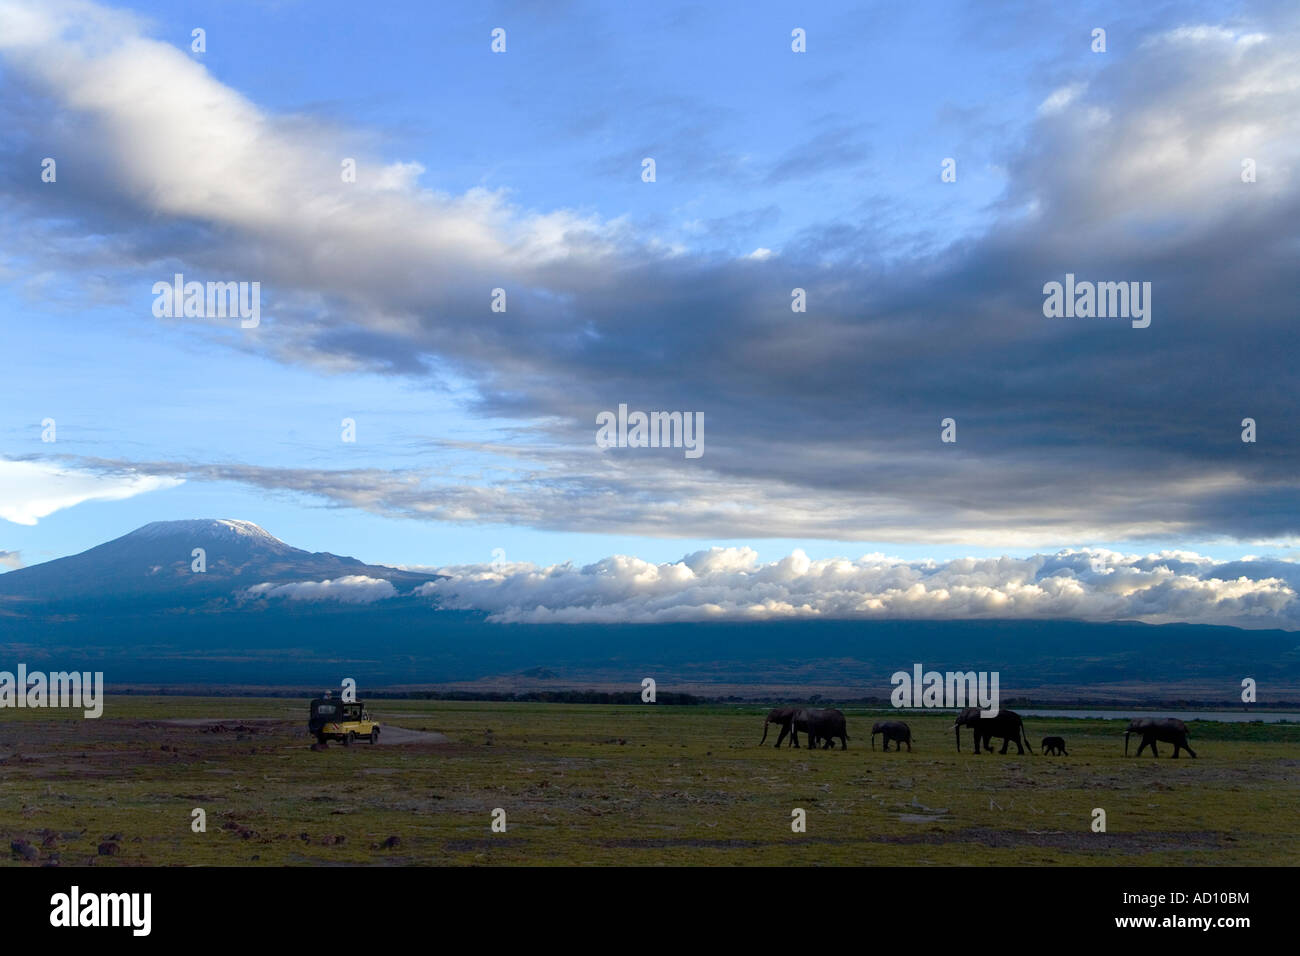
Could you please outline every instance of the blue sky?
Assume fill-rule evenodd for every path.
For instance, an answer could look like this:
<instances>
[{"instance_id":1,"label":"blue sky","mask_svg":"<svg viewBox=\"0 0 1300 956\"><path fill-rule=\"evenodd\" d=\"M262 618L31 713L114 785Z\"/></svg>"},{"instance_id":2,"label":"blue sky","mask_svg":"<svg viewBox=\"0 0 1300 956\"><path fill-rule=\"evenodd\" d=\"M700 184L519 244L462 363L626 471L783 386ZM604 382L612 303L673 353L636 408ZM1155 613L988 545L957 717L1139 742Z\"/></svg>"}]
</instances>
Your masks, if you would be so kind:
<instances>
[{"instance_id":1,"label":"blue sky","mask_svg":"<svg viewBox=\"0 0 1300 956\"><path fill-rule=\"evenodd\" d=\"M1130 552L1187 549L1222 560L1253 554L1291 555L1297 526L1288 416L1295 376L1277 366L1267 338L1294 316L1293 282L1271 263L1296 240L1279 213L1294 202L1294 98L1268 98L1266 78L1285 74L1297 17L1280 4L1012 4L992 15L985 4L530 4L169 3L38 8L11 0L9 44L0 41L0 97L13 137L0 150L0 337L8 357L0 457L72 469L110 485L124 474L156 476L158 490L56 508L32 525L0 520L0 547L30 563L81 550L152 520L203 516L251 519L294 545L388 563L435 565L486 563L498 547L513 561L587 563L618 552L661 563L710 546L751 547L769 561L800 548L813 559L880 552L908 559L1031 553L1092 546ZM1144 339L1116 327L1044 327L1038 285L1069 270L1154 278L1166 310ZM592 412L617 406L704 409L712 449L699 466L663 455L592 458ZM151 283L183 270L192 277L261 279L264 321L257 331L151 316ZM1228 286L1204 265L1238 249L1243 235L1258 245L1256 284L1240 312L1219 308ZM1236 76L1255 93L1196 117L1189 105ZM1267 441L1241 459L1238 420L1260 414ZM1266 171L1255 193L1241 194L1235 167L1250 152ZM363 190L341 193L328 171L356 156ZM952 450L937 444L938 421L956 414L963 436ZM500 283L512 296L506 317L486 310L487 290ZM807 286L814 306L804 318L787 309L792 285ZM44 155L59 156L58 184L38 181ZM20 27L48 14L55 33L26 37ZM958 159L958 183L939 182L943 158ZM339 441L341 418L357 419L358 442ZM507 53L489 51L492 28L507 29ZM1207 378L1223 386L1222 408L1202 396ZM807 30L808 53L790 52L792 28ZM207 52L189 52L191 28L206 29ZM43 418L57 420L57 443L40 442ZM1262 364L1229 370L1248 345ZM1096 26L1108 30L1105 54L1089 49ZM640 181L644 156L657 161L657 182ZM1178 377L1193 354L1199 383ZM1151 131L1176 115L1163 142Z\"/></svg>"}]
</instances>

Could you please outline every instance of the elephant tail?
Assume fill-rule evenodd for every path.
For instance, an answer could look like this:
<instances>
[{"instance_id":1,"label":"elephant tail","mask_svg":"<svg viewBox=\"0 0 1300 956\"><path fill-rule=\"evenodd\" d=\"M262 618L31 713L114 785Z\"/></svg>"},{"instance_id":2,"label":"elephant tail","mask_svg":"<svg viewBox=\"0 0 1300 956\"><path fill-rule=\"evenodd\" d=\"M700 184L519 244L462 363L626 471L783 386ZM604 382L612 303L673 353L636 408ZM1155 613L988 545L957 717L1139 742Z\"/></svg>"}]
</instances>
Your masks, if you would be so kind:
<instances>
[{"instance_id":1,"label":"elephant tail","mask_svg":"<svg viewBox=\"0 0 1300 956\"><path fill-rule=\"evenodd\" d=\"M1031 745L1026 731L1023 725L1023 721L1021 721L1021 735L1022 735L1024 744L1032 755L1034 752Z\"/></svg>"}]
</instances>

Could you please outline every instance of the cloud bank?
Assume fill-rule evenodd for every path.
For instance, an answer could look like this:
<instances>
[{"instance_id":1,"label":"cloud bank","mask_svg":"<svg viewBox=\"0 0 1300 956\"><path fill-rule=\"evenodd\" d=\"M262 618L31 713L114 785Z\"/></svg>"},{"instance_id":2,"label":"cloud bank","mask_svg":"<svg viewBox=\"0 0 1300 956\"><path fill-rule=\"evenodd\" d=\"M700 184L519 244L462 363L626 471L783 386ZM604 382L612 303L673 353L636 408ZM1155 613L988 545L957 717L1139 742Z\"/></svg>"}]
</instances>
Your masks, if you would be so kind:
<instances>
[{"instance_id":1,"label":"cloud bank","mask_svg":"<svg viewBox=\"0 0 1300 956\"><path fill-rule=\"evenodd\" d=\"M350 575L341 578L318 581L306 581L283 584L263 583L250 587L243 592L245 597L255 599L283 599L292 601L319 602L331 601L350 604L368 604L397 596L396 588L387 580L361 575Z\"/></svg>"},{"instance_id":2,"label":"cloud bank","mask_svg":"<svg viewBox=\"0 0 1300 956\"><path fill-rule=\"evenodd\" d=\"M1190 552L1169 551L1139 556L1100 550L1072 550L1014 558L911 562L875 554L853 560L840 558L811 561L800 549L772 563L760 563L752 548L716 548L691 554L674 563L654 564L629 556L613 556L587 566L480 565L439 568L449 578L421 585L417 592L453 609L487 611L496 623L653 623L726 620L825 619L1069 619L1091 621L1136 620L1154 624L1180 622L1259 628L1300 628L1300 563L1260 558L1221 563Z\"/></svg>"}]
</instances>

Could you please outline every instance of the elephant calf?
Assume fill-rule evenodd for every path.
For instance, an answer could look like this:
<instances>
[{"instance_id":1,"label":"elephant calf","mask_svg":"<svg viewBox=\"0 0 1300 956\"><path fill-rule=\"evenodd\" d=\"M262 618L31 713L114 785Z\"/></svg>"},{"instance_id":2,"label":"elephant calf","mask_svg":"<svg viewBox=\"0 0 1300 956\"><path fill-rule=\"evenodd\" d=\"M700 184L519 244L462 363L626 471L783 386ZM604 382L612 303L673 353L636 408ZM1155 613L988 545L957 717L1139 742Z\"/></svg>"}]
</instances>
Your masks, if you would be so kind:
<instances>
[{"instance_id":1,"label":"elephant calf","mask_svg":"<svg viewBox=\"0 0 1300 956\"><path fill-rule=\"evenodd\" d=\"M1041 753L1045 755L1069 755L1065 748L1065 742L1063 738L1058 736L1050 736L1042 739L1041 746Z\"/></svg>"},{"instance_id":2,"label":"elephant calf","mask_svg":"<svg viewBox=\"0 0 1300 956\"><path fill-rule=\"evenodd\" d=\"M884 744L884 750L888 753L890 741L894 741L896 751L901 751L902 743L906 743L910 753L912 749L912 737L909 724L899 721L880 721L873 725L871 733L872 749L875 750L875 735L881 734Z\"/></svg>"}]
</instances>

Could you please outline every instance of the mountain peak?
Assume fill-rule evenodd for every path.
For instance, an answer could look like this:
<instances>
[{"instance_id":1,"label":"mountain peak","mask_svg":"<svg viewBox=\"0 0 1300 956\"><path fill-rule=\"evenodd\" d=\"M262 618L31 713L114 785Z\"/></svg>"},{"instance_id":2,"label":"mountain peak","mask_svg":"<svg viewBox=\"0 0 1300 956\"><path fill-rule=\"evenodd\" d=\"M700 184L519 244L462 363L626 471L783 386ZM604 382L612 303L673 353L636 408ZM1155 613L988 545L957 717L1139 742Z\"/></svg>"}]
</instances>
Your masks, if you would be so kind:
<instances>
[{"instance_id":1,"label":"mountain peak","mask_svg":"<svg viewBox=\"0 0 1300 956\"><path fill-rule=\"evenodd\" d=\"M123 537L139 540L181 536L188 536L209 538L216 537L235 540L242 539L287 547L285 543L253 522L237 519L189 519L187 520L155 521L143 526Z\"/></svg>"}]
</instances>

